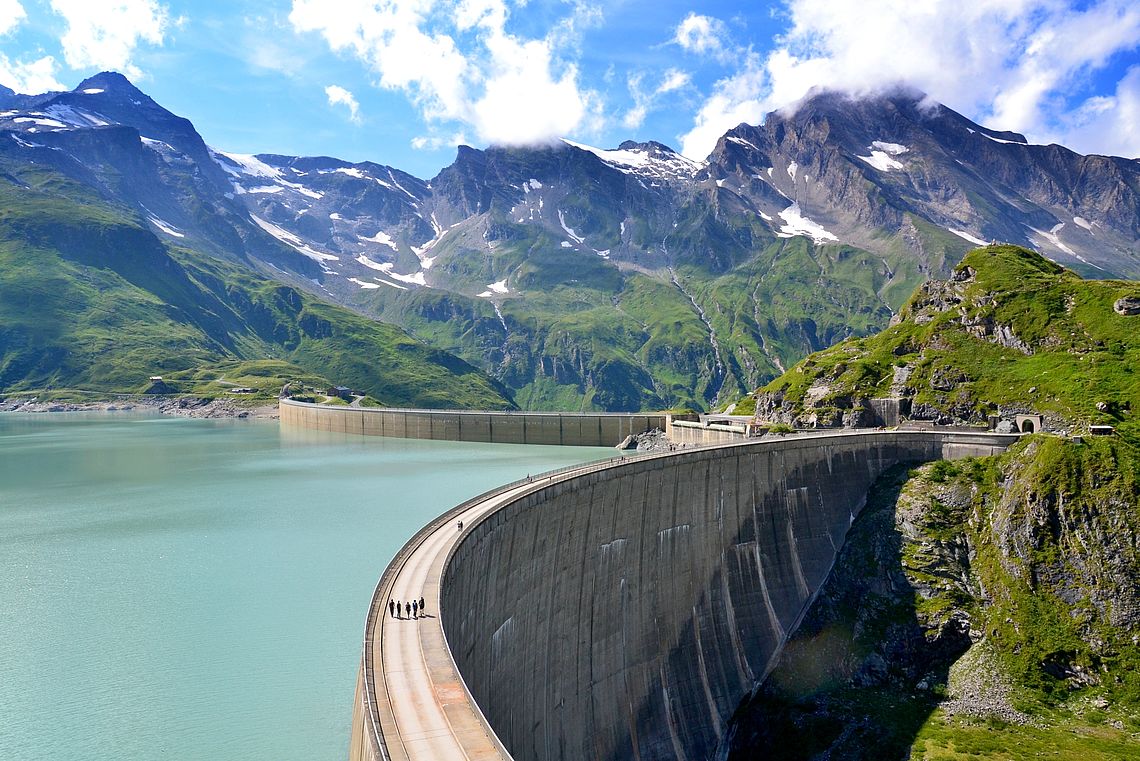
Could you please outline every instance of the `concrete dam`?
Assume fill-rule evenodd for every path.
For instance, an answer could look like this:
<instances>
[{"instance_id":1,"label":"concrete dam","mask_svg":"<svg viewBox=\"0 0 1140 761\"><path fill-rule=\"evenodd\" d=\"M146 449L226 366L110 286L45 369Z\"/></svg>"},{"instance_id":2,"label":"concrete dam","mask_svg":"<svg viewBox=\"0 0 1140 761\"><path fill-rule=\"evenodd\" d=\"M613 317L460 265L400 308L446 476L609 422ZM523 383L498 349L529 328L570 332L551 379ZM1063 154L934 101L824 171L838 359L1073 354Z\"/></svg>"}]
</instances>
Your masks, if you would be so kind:
<instances>
[{"instance_id":1,"label":"concrete dam","mask_svg":"<svg viewBox=\"0 0 1140 761\"><path fill-rule=\"evenodd\" d=\"M575 446L616 446L627 436L658 428L664 430L667 416L662 413L566 413L375 408L322 405L281 399L279 403L280 420L283 424L334 432L404 438L457 441Z\"/></svg>"},{"instance_id":2,"label":"concrete dam","mask_svg":"<svg viewBox=\"0 0 1140 761\"><path fill-rule=\"evenodd\" d=\"M824 582L873 481L893 464L996 453L1017 436L926 431L885 431L805 436L705 448L604 463L505 487L461 505L426 527L398 554L379 584L369 617L354 722L351 758L513 758L519 761L563 759L706 759L714 754L739 703L766 674ZM440 615L408 627L388 617L387 600L410 589ZM423 666L409 666L409 652L422 654Z\"/></svg>"}]
</instances>

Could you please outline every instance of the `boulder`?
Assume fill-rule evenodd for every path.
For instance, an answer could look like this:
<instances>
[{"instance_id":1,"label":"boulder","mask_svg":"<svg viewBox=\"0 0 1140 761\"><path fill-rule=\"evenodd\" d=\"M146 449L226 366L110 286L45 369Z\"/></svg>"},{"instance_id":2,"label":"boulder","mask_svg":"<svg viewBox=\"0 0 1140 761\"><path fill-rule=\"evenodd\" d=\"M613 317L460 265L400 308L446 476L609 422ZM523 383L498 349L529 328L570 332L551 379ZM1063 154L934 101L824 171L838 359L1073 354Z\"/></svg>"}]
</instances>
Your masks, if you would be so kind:
<instances>
[{"instance_id":1,"label":"boulder","mask_svg":"<svg viewBox=\"0 0 1140 761\"><path fill-rule=\"evenodd\" d=\"M1140 297L1134 296L1126 296L1117 300L1113 306L1114 311L1120 314L1130 316L1140 314Z\"/></svg>"}]
</instances>

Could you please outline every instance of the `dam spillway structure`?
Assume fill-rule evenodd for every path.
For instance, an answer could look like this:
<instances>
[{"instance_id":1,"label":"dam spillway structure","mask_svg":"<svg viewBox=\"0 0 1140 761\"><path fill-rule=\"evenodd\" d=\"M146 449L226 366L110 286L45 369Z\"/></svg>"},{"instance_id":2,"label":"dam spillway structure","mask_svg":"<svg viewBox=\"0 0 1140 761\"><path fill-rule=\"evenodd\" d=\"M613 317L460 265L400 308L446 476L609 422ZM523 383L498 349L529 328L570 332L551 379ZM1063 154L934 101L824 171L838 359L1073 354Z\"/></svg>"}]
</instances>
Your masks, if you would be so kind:
<instances>
[{"instance_id":1,"label":"dam spillway structure","mask_svg":"<svg viewBox=\"0 0 1140 761\"><path fill-rule=\"evenodd\" d=\"M706 759L714 754L738 705L764 677L823 584L872 483L893 464L995 454L1017 439L1016 435L922 431L877 431L818 435L719 446L605 462L509 485L460 505L424 528L397 556L377 587L366 632L350 754L351 759L446 758L441 735L451 732L458 758L513 758L519 761L566 759ZM385 608L393 590L400 591L418 583L437 618L398 627ZM423 654L422 676L408 678L408 657L390 658L391 652ZM437 709L440 719L409 730L419 713ZM434 705L405 705L417 699Z\"/></svg>"}]
</instances>

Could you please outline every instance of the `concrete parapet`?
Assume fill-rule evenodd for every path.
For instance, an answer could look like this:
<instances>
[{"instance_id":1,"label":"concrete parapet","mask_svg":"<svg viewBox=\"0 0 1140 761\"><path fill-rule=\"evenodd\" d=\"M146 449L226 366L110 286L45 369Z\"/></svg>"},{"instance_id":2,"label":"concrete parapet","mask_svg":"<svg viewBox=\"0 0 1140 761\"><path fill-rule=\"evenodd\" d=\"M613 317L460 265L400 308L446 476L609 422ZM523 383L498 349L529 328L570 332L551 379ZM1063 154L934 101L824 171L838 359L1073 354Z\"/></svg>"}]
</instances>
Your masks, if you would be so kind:
<instances>
[{"instance_id":1,"label":"concrete parapet","mask_svg":"<svg viewBox=\"0 0 1140 761\"><path fill-rule=\"evenodd\" d=\"M896 463L996 453L1016 440L1016 436L916 431L829 434L760 441L637 458L536 489L500 507L463 533L442 573L440 612L451 656L490 725L516 761L559 759L703 759L712 756L737 705L765 675L825 580L874 479Z\"/></svg>"},{"instance_id":2,"label":"concrete parapet","mask_svg":"<svg viewBox=\"0 0 1140 761\"><path fill-rule=\"evenodd\" d=\"M649 413L551 413L361 408L312 404L283 399L279 403L280 419L283 424L319 430L391 437L474 442L593 446L615 446L628 435L665 427L665 415Z\"/></svg>"}]
</instances>

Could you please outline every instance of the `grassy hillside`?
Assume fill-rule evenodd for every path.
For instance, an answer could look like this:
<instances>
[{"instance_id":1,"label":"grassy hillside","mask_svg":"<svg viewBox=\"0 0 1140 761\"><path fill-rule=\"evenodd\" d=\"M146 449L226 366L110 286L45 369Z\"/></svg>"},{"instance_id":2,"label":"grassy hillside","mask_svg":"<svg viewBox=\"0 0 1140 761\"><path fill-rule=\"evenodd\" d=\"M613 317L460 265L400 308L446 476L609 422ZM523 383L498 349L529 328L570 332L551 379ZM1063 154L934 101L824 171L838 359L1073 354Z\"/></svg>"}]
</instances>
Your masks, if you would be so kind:
<instances>
[{"instance_id":1,"label":"grassy hillside","mask_svg":"<svg viewBox=\"0 0 1140 761\"><path fill-rule=\"evenodd\" d=\"M1024 248L993 246L971 251L955 270L952 281L931 281L917 290L901 311L898 323L874 336L849 340L812 355L760 390L759 414L804 422L811 418L834 420L866 399L895 395L910 399L917 417L947 417L960 422L981 423L991 414L1034 411L1048 415L1058 427L1110 423L1132 438L1139 433L1131 410L1140 402L1140 383L1132 370L1140 359L1140 316L1119 315L1112 307L1119 298L1140 296L1140 284L1123 281L1088 281Z\"/></svg>"},{"instance_id":2,"label":"grassy hillside","mask_svg":"<svg viewBox=\"0 0 1140 761\"><path fill-rule=\"evenodd\" d=\"M89 189L31 165L0 180L0 392L73 389L109 392L135 392L146 388L148 376L187 373L237 360L277 360L280 384L303 373L360 389L389 405L505 407L511 404L476 368L445 352L428 348L398 329L365 318L234 265L161 240L128 212L98 198Z\"/></svg>"}]
</instances>

